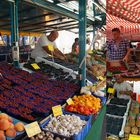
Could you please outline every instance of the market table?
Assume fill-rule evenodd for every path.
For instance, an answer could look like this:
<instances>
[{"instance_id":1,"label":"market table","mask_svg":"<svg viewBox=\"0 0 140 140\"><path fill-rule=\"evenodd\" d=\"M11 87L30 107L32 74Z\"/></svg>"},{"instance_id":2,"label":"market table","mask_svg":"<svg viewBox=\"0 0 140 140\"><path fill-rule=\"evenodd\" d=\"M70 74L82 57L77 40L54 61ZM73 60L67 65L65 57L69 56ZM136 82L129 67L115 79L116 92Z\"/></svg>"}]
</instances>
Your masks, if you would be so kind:
<instances>
[{"instance_id":1,"label":"market table","mask_svg":"<svg viewBox=\"0 0 140 140\"><path fill-rule=\"evenodd\" d=\"M102 132L104 132L103 128L104 130L105 128L103 126L105 116L106 112L106 105L104 106L103 107L101 111L94 122L93 123L93 124L88 134L85 139L86 140L104 140L103 137L104 139L104 135L102 138Z\"/></svg>"}]
</instances>

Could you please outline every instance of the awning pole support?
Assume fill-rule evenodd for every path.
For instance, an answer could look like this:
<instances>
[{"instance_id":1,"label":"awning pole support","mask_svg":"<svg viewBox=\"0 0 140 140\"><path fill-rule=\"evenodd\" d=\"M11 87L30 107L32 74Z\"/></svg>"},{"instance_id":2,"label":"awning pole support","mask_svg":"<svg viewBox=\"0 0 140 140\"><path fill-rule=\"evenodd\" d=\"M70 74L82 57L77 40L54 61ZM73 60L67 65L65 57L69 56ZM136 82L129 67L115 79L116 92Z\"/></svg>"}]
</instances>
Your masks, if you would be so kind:
<instances>
[{"instance_id":1,"label":"awning pole support","mask_svg":"<svg viewBox=\"0 0 140 140\"><path fill-rule=\"evenodd\" d=\"M12 51L13 60L13 64L15 67L19 67L19 47L18 40L19 36L18 31L18 0L14 0L16 1L10 3L11 11L11 37Z\"/></svg>"},{"instance_id":2,"label":"awning pole support","mask_svg":"<svg viewBox=\"0 0 140 140\"><path fill-rule=\"evenodd\" d=\"M79 66L82 63L82 67L81 65L81 68L79 68L80 82L80 86L82 87L86 85L86 58L85 60L84 57L85 57L86 53L86 27L87 23L86 16L86 7L87 1L85 0L79 0ZM82 61L83 61L83 58L84 60L83 64Z\"/></svg>"}]
</instances>

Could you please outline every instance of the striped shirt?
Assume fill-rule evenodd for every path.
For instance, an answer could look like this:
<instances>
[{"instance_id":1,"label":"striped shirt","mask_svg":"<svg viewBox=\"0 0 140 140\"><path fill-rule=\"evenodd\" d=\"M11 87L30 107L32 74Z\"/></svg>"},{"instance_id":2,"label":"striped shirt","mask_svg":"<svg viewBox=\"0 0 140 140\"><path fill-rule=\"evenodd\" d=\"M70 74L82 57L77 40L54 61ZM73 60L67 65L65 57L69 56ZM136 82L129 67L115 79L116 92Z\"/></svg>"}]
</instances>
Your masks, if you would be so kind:
<instances>
[{"instance_id":1,"label":"striped shirt","mask_svg":"<svg viewBox=\"0 0 140 140\"><path fill-rule=\"evenodd\" d=\"M130 48L130 45L128 41L126 40L121 40L119 44L118 43L118 47L114 40L110 40L112 41L108 41L106 45L107 45L107 56L109 60L122 60L125 56L127 52L127 48Z\"/></svg>"}]
</instances>

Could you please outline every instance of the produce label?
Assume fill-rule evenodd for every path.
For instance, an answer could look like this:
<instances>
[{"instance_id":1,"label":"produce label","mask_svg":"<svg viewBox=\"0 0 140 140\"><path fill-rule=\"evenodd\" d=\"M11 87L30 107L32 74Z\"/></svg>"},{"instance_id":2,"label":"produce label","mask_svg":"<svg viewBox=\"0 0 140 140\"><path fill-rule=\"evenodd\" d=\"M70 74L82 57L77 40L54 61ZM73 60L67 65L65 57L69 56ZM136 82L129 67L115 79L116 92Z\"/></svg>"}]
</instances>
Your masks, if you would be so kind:
<instances>
[{"instance_id":1,"label":"produce label","mask_svg":"<svg viewBox=\"0 0 140 140\"><path fill-rule=\"evenodd\" d=\"M56 106L52 107L53 114L55 117L58 116L62 115L63 113L62 114L62 109L61 105Z\"/></svg>"},{"instance_id":2,"label":"produce label","mask_svg":"<svg viewBox=\"0 0 140 140\"><path fill-rule=\"evenodd\" d=\"M37 121L32 123L31 123L25 126L25 130L29 138L34 136L42 132L41 131L41 130L39 125Z\"/></svg>"},{"instance_id":3,"label":"produce label","mask_svg":"<svg viewBox=\"0 0 140 140\"><path fill-rule=\"evenodd\" d=\"M114 94L115 93L115 89L113 88L108 88L108 91L107 92L111 94Z\"/></svg>"},{"instance_id":4,"label":"produce label","mask_svg":"<svg viewBox=\"0 0 140 140\"><path fill-rule=\"evenodd\" d=\"M35 63L34 63L30 65L32 66L32 67L37 70L41 68Z\"/></svg>"},{"instance_id":5,"label":"produce label","mask_svg":"<svg viewBox=\"0 0 140 140\"><path fill-rule=\"evenodd\" d=\"M74 104L73 100L70 98L67 100L68 105Z\"/></svg>"},{"instance_id":6,"label":"produce label","mask_svg":"<svg viewBox=\"0 0 140 140\"><path fill-rule=\"evenodd\" d=\"M52 44L48 44L48 49L53 52L54 50L54 48Z\"/></svg>"},{"instance_id":7,"label":"produce label","mask_svg":"<svg viewBox=\"0 0 140 140\"><path fill-rule=\"evenodd\" d=\"M102 81L105 79L101 76L99 76L98 79Z\"/></svg>"},{"instance_id":8,"label":"produce label","mask_svg":"<svg viewBox=\"0 0 140 140\"><path fill-rule=\"evenodd\" d=\"M140 140L140 136L136 135L134 135L130 134L129 136L129 140Z\"/></svg>"}]
</instances>

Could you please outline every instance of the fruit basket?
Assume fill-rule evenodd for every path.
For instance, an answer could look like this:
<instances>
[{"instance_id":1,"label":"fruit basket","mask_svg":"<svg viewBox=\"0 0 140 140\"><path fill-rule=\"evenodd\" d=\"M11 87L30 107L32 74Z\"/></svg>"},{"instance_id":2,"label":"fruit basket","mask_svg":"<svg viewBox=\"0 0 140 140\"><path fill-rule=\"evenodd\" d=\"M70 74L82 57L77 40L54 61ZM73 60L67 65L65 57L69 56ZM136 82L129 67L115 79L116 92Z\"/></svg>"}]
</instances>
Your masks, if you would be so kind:
<instances>
[{"instance_id":1,"label":"fruit basket","mask_svg":"<svg viewBox=\"0 0 140 140\"><path fill-rule=\"evenodd\" d=\"M106 115L106 131L107 135L114 135L119 136L120 132L122 128L122 126L124 119L123 117L117 117Z\"/></svg>"},{"instance_id":2,"label":"fruit basket","mask_svg":"<svg viewBox=\"0 0 140 140\"><path fill-rule=\"evenodd\" d=\"M126 99L114 98L110 100L110 104L118 105L127 106L129 102L130 101Z\"/></svg>"},{"instance_id":3,"label":"fruit basket","mask_svg":"<svg viewBox=\"0 0 140 140\"><path fill-rule=\"evenodd\" d=\"M108 71L113 73L114 74L123 73L128 71L128 67L127 67L126 63L125 63L122 61L119 61L115 62L107 63L107 67Z\"/></svg>"},{"instance_id":4,"label":"fruit basket","mask_svg":"<svg viewBox=\"0 0 140 140\"><path fill-rule=\"evenodd\" d=\"M59 138L64 138L68 140L84 140L85 136L88 134L89 130L91 127L90 117L89 116L77 115L78 114L74 115L80 117L80 119L86 121L86 124L82 127L81 131L77 134L75 134L72 136L66 136L59 134L55 132L54 133L52 129L51 133L53 133L55 135L61 137ZM47 130L46 129L46 124L47 126L51 119L50 117L49 117L46 121L41 124L41 128L45 131L49 131ZM63 111L63 114L66 115L73 115L73 113L70 113Z\"/></svg>"},{"instance_id":5,"label":"fruit basket","mask_svg":"<svg viewBox=\"0 0 140 140\"><path fill-rule=\"evenodd\" d=\"M102 105L101 106L101 101L100 99L95 97L92 95L91 95L85 94L87 95L75 96L72 98L73 102L74 103L70 105L66 105L65 110L69 112L71 112L78 113L82 115L92 115L92 114L96 115L100 110Z\"/></svg>"},{"instance_id":6,"label":"fruit basket","mask_svg":"<svg viewBox=\"0 0 140 140\"><path fill-rule=\"evenodd\" d=\"M118 116L122 116L122 118L125 114L127 110L127 107L124 107L116 105L109 105L111 104L107 105L107 108L106 113L112 115Z\"/></svg>"}]
</instances>

